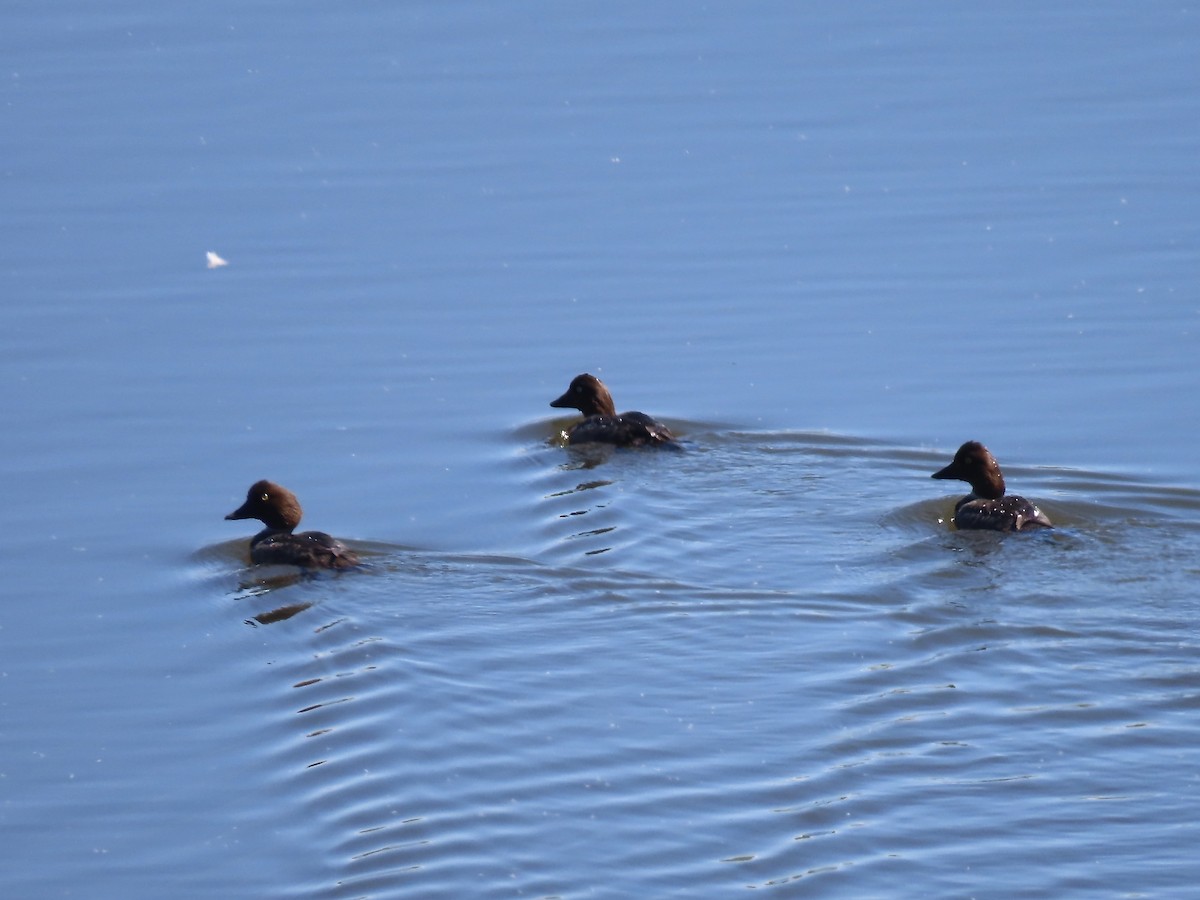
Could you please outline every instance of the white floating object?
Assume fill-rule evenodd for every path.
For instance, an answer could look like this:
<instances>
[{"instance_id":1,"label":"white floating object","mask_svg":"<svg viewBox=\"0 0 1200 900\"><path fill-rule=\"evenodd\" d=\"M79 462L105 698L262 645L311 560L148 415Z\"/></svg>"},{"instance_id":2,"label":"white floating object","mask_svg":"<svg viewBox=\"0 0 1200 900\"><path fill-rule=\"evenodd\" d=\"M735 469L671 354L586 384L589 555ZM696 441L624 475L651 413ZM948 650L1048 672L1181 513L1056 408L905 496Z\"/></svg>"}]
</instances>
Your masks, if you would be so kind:
<instances>
[{"instance_id":1,"label":"white floating object","mask_svg":"<svg viewBox=\"0 0 1200 900\"><path fill-rule=\"evenodd\" d=\"M207 263L207 268L212 269L228 265L228 262L213 251L207 251L206 255Z\"/></svg>"}]
</instances>

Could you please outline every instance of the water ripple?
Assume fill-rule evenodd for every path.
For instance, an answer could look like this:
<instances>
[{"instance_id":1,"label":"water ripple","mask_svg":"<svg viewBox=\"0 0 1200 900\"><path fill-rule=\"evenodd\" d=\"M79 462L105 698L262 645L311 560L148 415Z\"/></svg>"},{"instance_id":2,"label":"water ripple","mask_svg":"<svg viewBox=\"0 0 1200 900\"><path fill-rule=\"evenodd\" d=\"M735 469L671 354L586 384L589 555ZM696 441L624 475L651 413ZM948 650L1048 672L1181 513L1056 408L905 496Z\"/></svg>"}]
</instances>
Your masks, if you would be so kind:
<instances>
[{"instance_id":1,"label":"water ripple","mask_svg":"<svg viewBox=\"0 0 1200 900\"><path fill-rule=\"evenodd\" d=\"M1200 495L1113 476L1054 470L1013 470L1062 523L1058 530L1022 537L956 532L940 521L951 502L927 476L943 455L822 434L721 432L676 455L621 451L590 467L574 467L553 447L509 471L528 491L529 529L514 531L514 553L447 553L373 543L369 567L339 576L255 581L231 572L227 545L201 553L196 562L231 616L260 624L246 610L299 607L295 614L258 629L266 791L288 811L312 872L296 896L693 896L806 882L815 890L886 896L901 882L947 897L998 883L1014 894L1088 892L1110 883L1134 884L1120 874L1176 833L1193 831L1194 785L1153 775L1147 759L1176 769L1196 760L1197 660L1195 573ZM885 498L869 475L882 467L906 475ZM1168 873L1136 880L1141 888L1175 884ZM1027 862L1016 872L1006 861L1016 852Z\"/></svg>"}]
</instances>

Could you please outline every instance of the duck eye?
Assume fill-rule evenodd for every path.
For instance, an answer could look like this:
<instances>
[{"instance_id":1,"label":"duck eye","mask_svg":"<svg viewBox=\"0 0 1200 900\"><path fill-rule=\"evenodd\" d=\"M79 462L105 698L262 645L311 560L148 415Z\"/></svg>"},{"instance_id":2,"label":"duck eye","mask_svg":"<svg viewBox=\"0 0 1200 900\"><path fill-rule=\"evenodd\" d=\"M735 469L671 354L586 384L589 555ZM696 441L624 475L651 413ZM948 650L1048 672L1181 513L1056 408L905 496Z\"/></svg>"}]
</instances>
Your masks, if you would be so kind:
<instances>
[{"instance_id":1,"label":"duck eye","mask_svg":"<svg viewBox=\"0 0 1200 900\"><path fill-rule=\"evenodd\" d=\"M269 494L267 493L263 493L260 499L264 502L268 500L269 500Z\"/></svg>"}]
</instances>

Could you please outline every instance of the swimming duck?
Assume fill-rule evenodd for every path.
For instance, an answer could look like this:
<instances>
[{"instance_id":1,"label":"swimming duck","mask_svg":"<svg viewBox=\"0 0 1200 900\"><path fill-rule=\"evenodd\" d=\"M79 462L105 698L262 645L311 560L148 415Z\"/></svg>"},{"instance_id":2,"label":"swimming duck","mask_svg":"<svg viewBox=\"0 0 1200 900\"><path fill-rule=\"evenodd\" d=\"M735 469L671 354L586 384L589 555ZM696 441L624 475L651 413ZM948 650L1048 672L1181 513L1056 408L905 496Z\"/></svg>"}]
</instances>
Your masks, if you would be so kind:
<instances>
[{"instance_id":1,"label":"swimming duck","mask_svg":"<svg viewBox=\"0 0 1200 900\"><path fill-rule=\"evenodd\" d=\"M565 393L550 403L551 408L577 408L586 418L572 427L567 434L568 444L597 442L629 447L645 445L658 445L674 442L674 437L666 426L643 413L635 411L617 414L610 392L599 379L589 374L581 374L573 379Z\"/></svg>"},{"instance_id":2,"label":"swimming duck","mask_svg":"<svg viewBox=\"0 0 1200 900\"><path fill-rule=\"evenodd\" d=\"M250 487L245 501L237 510L225 516L225 520L257 519L267 526L250 540L251 560L257 564L293 565L307 568L345 569L357 565L359 560L356 554L326 533L314 531L293 534L302 517L302 509L295 495L284 487L266 480L260 480Z\"/></svg>"},{"instance_id":3,"label":"swimming duck","mask_svg":"<svg viewBox=\"0 0 1200 900\"><path fill-rule=\"evenodd\" d=\"M952 462L931 476L935 479L966 481L971 485L972 491L956 503L954 521L958 529L982 529L1008 532L1053 527L1050 521L1034 504L1022 497L1013 495L1005 496L1005 482L998 463L985 446L976 441L968 441L958 449Z\"/></svg>"}]
</instances>

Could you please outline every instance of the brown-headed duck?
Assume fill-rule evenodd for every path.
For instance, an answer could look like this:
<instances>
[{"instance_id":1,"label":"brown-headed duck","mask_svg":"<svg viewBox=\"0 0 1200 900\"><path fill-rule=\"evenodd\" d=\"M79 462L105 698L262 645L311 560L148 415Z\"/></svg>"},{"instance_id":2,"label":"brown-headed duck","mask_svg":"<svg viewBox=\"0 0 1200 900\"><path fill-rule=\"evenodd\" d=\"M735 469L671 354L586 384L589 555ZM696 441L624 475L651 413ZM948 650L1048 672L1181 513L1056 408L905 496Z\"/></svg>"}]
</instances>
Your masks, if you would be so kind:
<instances>
[{"instance_id":1,"label":"brown-headed duck","mask_svg":"<svg viewBox=\"0 0 1200 900\"><path fill-rule=\"evenodd\" d=\"M952 462L931 476L935 479L948 479L965 481L971 485L971 493L956 502L954 520L957 528L1011 532L1053 527L1049 519L1032 503L1023 497L1011 495L1005 497L1005 482L998 463L985 446L976 441L968 441L958 449Z\"/></svg>"},{"instance_id":2,"label":"brown-headed duck","mask_svg":"<svg viewBox=\"0 0 1200 900\"><path fill-rule=\"evenodd\" d=\"M226 516L226 520L257 519L267 526L250 540L250 552L252 561L257 564L292 565L309 568L344 569L358 565L359 560L356 554L326 533L314 531L293 534L301 519L302 509L295 495L284 487L266 480L260 480L250 487L245 502L236 510Z\"/></svg>"},{"instance_id":3,"label":"brown-headed duck","mask_svg":"<svg viewBox=\"0 0 1200 900\"><path fill-rule=\"evenodd\" d=\"M551 408L577 408L586 418L569 429L567 439L569 444L596 442L628 447L674 443L674 437L666 426L643 413L634 411L617 414L610 392L599 379L589 374L581 374L573 379L565 393L550 403Z\"/></svg>"}]
</instances>

